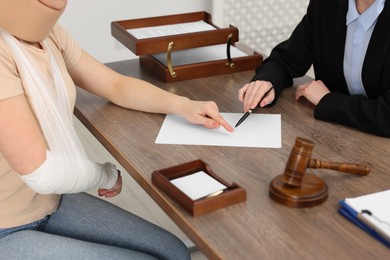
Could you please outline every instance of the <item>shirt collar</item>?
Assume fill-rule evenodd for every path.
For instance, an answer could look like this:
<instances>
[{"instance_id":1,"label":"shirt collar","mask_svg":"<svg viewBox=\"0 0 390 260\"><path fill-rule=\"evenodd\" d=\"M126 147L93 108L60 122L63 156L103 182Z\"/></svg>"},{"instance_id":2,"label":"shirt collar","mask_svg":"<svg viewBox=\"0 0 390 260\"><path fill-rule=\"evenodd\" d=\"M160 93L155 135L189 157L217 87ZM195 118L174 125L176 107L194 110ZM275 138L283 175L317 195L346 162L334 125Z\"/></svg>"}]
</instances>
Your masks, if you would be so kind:
<instances>
[{"instance_id":1,"label":"shirt collar","mask_svg":"<svg viewBox=\"0 0 390 260\"><path fill-rule=\"evenodd\" d=\"M356 4L355 0L349 0L348 9L346 20L346 24L347 26L351 23L357 19L359 19L359 21L363 27L366 31L373 25L382 11L386 0L376 0L363 14L359 14L358 10L357 12Z\"/></svg>"}]
</instances>

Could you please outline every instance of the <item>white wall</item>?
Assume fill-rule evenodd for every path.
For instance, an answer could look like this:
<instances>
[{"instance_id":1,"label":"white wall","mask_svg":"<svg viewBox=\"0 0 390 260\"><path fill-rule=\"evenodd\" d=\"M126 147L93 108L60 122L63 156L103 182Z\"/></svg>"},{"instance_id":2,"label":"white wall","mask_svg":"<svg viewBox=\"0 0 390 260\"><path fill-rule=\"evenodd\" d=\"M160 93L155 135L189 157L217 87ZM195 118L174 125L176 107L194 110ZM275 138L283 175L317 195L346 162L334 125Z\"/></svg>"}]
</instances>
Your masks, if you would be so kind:
<instances>
[{"instance_id":1,"label":"white wall","mask_svg":"<svg viewBox=\"0 0 390 260\"><path fill-rule=\"evenodd\" d=\"M262 53L269 55L273 47L280 42L288 38L293 30L305 14L309 0L247 0L243 1L237 0L213 0L213 21L220 27L226 27L231 24L239 28L239 38L241 42Z\"/></svg>"},{"instance_id":2,"label":"white wall","mask_svg":"<svg viewBox=\"0 0 390 260\"><path fill-rule=\"evenodd\" d=\"M133 53L116 40L111 34L110 23L116 20L134 19L148 17L202 11L211 12L212 0L140 0L136 1L128 0L69 0L67 8L59 21L59 22L76 40L87 52L102 62L109 62L129 59L137 57Z\"/></svg>"},{"instance_id":3,"label":"white wall","mask_svg":"<svg viewBox=\"0 0 390 260\"><path fill-rule=\"evenodd\" d=\"M239 28L239 41L259 52L268 56L275 45L288 38L294 29L306 12L309 0L213 0L212 10L213 22L220 27L224 28L231 24ZM314 73L312 67L306 74L314 78Z\"/></svg>"}]
</instances>

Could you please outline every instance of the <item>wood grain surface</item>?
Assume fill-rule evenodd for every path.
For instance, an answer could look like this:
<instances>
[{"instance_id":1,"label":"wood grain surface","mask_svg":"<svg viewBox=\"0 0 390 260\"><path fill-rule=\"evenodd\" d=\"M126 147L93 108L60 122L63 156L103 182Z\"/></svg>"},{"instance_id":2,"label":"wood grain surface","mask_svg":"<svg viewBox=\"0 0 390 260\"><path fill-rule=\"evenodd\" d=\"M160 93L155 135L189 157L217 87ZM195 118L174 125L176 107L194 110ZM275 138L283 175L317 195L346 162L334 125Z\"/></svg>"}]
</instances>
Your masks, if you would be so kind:
<instances>
[{"instance_id":1,"label":"wood grain surface","mask_svg":"<svg viewBox=\"0 0 390 260\"><path fill-rule=\"evenodd\" d=\"M282 148L276 149L155 144L155 140L166 115L152 114L124 109L82 90L78 90L75 114L83 123L146 191L210 259L389 259L390 250L337 213L339 200L348 197L353 197L390 188L390 162L388 154L390 150L390 140L360 132L350 128L313 119L313 106L307 101L294 101L294 88L289 88L283 92L276 105L266 109L260 109L257 113L281 114L282 126ZM194 218L152 184L151 175L153 171L192 161L199 159L209 164L214 172L229 183L235 182L247 191L247 201ZM274 177L283 173L288 158L297 136L312 140L315 144L311 158L328 161L358 163L368 165L371 171L368 176L360 176L323 169L307 169L307 172L320 176L327 184L329 189L328 199L321 205L310 208L290 208L277 203L268 196L269 183ZM242 112L243 107L237 98L237 90L254 75L251 71L166 84L159 81L147 71L141 69L137 60L110 63L108 66L121 73L149 81L168 91L197 100L214 100L218 105L221 112ZM309 80L301 77L295 84Z\"/></svg>"}]
</instances>

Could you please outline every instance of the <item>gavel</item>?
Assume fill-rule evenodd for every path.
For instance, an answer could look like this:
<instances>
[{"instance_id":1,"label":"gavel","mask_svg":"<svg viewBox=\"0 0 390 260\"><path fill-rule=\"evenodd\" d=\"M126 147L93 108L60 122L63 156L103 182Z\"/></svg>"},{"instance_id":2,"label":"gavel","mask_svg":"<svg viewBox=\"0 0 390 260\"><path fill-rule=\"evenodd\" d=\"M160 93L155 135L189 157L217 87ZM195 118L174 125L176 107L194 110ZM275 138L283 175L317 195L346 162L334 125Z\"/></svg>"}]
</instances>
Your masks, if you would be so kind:
<instances>
[{"instance_id":1,"label":"gavel","mask_svg":"<svg viewBox=\"0 0 390 260\"><path fill-rule=\"evenodd\" d=\"M311 159L314 143L307 139L298 136L292 149L283 174L277 176L270 182L269 193L270 197L282 204L289 207L310 207L318 205L322 203L327 199L328 193L328 187L324 181L319 177L315 175L306 173L306 168L321 168L334 170L362 176L367 175L371 170L365 165L349 163L340 163L323 161L316 159Z\"/></svg>"},{"instance_id":2,"label":"gavel","mask_svg":"<svg viewBox=\"0 0 390 260\"><path fill-rule=\"evenodd\" d=\"M312 168L319 169L317 168L329 169L348 173L361 175L365 175L369 174L370 170L366 165L357 164L349 163L342 163L323 161L316 159L311 159L312 149L313 151L314 143L306 138L297 137L294 145L292 149L288 160L285 169L283 176L283 180L290 185L295 186L300 186L303 177L307 168Z\"/></svg>"}]
</instances>

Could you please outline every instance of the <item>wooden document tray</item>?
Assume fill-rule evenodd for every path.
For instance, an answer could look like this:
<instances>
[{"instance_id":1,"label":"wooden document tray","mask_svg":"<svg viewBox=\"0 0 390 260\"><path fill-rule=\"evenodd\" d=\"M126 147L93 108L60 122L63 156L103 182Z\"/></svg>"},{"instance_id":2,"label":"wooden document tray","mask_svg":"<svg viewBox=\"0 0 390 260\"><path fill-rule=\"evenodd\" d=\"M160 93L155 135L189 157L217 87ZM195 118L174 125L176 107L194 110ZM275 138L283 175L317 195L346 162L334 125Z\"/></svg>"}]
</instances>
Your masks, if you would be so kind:
<instances>
[{"instance_id":1,"label":"wooden document tray","mask_svg":"<svg viewBox=\"0 0 390 260\"><path fill-rule=\"evenodd\" d=\"M111 33L115 38L135 54L140 56L141 65L152 71L156 76L165 82L173 82L190 79L231 73L248 70L253 70L262 63L263 59L262 55L246 48L240 47L240 44L236 44L239 38L239 32L237 28L231 25L227 28L219 28L212 23L211 19L211 15L205 12L191 13L129 20L115 21L111 22ZM199 22L206 25L206 29L202 30L186 31L183 33L176 31L172 33L158 34L143 36L136 35L134 31L143 29L146 31L157 32L156 27L163 28L169 26L182 26ZM215 54L214 48L210 50L210 46L219 47L224 47L218 51L217 59L211 59L199 60L200 55L194 53L202 53L207 56L206 50ZM184 63L182 57L185 57L186 61ZM188 60L195 60L195 62L188 62Z\"/></svg>"},{"instance_id":2,"label":"wooden document tray","mask_svg":"<svg viewBox=\"0 0 390 260\"><path fill-rule=\"evenodd\" d=\"M197 216L234 204L245 201L246 199L246 191L235 183L229 184L215 174L207 164L200 160L196 160L186 163L165 169L154 171L152 174L152 183L158 187L179 204L188 212L193 216ZM171 183L170 181L174 179L192 174L199 171L203 171L227 187L222 193L216 196L201 198L197 200L193 200Z\"/></svg>"}]
</instances>

